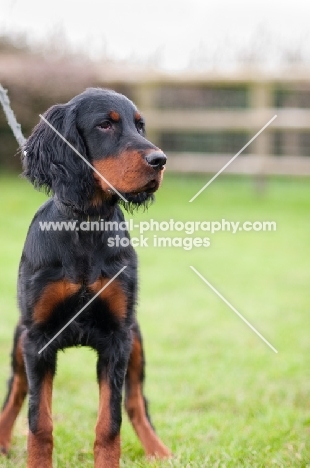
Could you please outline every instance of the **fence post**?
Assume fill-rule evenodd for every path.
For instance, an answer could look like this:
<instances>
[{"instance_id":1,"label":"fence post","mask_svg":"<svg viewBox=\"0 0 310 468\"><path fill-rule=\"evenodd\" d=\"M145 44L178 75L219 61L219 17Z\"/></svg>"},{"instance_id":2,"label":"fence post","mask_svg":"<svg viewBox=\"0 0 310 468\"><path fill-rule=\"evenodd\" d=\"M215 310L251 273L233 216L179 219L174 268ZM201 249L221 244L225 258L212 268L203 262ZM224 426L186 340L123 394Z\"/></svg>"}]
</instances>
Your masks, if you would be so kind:
<instances>
[{"instance_id":1,"label":"fence post","mask_svg":"<svg viewBox=\"0 0 310 468\"><path fill-rule=\"evenodd\" d=\"M266 187L266 160L273 152L270 130L267 128L254 140L251 152L259 158L258 170L254 178L254 182L255 188L258 193L262 193ZM259 112L263 116L267 115L267 112L261 112L273 108L272 95L272 87L270 81L254 81L250 87L250 105L253 110ZM266 122L261 122L262 127ZM272 117L271 112L268 118Z\"/></svg>"},{"instance_id":2,"label":"fence post","mask_svg":"<svg viewBox=\"0 0 310 468\"><path fill-rule=\"evenodd\" d=\"M159 85L155 82L151 82L147 81L141 81L138 86L136 86L134 91L135 95L135 102L142 113L142 114L147 113L151 115L152 111L156 109L156 93ZM147 137L150 141L156 145L160 145L160 133L158 130L148 126L148 122L146 120L146 127Z\"/></svg>"},{"instance_id":3,"label":"fence post","mask_svg":"<svg viewBox=\"0 0 310 468\"><path fill-rule=\"evenodd\" d=\"M252 83L250 90L250 105L253 110L262 111L268 109L273 109L272 95L272 91L271 84L268 82L262 81ZM273 154L270 130L268 128L258 136L259 137L254 140L252 149L253 153L263 157ZM266 115L268 113L262 112L262 115ZM261 122L262 127L266 122ZM269 118L273 117L270 112L270 117Z\"/></svg>"}]
</instances>

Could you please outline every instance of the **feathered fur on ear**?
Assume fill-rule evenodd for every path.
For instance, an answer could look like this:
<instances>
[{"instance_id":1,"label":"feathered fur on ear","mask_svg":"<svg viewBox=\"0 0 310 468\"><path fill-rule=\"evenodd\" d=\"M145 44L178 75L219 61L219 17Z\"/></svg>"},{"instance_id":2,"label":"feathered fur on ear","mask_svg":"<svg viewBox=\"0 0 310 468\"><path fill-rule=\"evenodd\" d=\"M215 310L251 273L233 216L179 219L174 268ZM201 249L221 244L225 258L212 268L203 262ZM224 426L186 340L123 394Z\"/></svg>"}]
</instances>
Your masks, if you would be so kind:
<instances>
[{"instance_id":1,"label":"feathered fur on ear","mask_svg":"<svg viewBox=\"0 0 310 468\"><path fill-rule=\"evenodd\" d=\"M60 138L53 129L49 127L47 123L41 120L34 129L33 132L26 142L23 149L24 155L23 160L24 176L33 183L36 188L42 188L48 193L54 193L62 201L80 210L84 211L88 206L94 195L95 189L93 174L92 169L71 149L67 143ZM75 123L76 119L75 110L68 104L52 106L44 115L45 119L83 156L87 159L86 149Z\"/></svg>"}]
</instances>

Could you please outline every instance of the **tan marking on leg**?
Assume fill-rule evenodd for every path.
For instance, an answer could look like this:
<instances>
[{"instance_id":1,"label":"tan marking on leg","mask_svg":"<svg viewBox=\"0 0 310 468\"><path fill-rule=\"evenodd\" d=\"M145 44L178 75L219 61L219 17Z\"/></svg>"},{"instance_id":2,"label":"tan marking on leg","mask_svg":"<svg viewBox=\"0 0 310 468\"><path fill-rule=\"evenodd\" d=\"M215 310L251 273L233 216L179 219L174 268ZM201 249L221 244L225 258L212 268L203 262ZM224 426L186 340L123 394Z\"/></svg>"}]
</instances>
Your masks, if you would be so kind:
<instances>
[{"instance_id":1,"label":"tan marking on leg","mask_svg":"<svg viewBox=\"0 0 310 468\"><path fill-rule=\"evenodd\" d=\"M82 285L72 283L65 279L59 281L48 284L43 290L41 295L34 308L33 317L34 322L39 323L43 323L48 320L53 311L56 306L62 302L67 298L78 292Z\"/></svg>"},{"instance_id":2,"label":"tan marking on leg","mask_svg":"<svg viewBox=\"0 0 310 468\"><path fill-rule=\"evenodd\" d=\"M53 377L51 373L48 373L42 383L40 393L39 414L37 424L37 429L35 433L32 433L29 429L28 440L28 457L27 468L52 468L53 435L52 434L53 429L52 414L52 395Z\"/></svg>"},{"instance_id":3,"label":"tan marking on leg","mask_svg":"<svg viewBox=\"0 0 310 468\"><path fill-rule=\"evenodd\" d=\"M126 395L125 407L131 422L143 446L147 456L152 457L165 458L171 456L171 452L162 442L156 434L149 421L146 414L141 382L142 360L142 350L140 341L135 335L133 342L127 373L129 381L128 395Z\"/></svg>"},{"instance_id":4,"label":"tan marking on leg","mask_svg":"<svg viewBox=\"0 0 310 468\"><path fill-rule=\"evenodd\" d=\"M10 445L13 427L17 417L20 411L28 390L27 378L26 376L22 351L22 337L20 337L15 352L15 356L17 369L14 375L10 393L8 400L0 416L0 449L6 454L8 451Z\"/></svg>"},{"instance_id":5,"label":"tan marking on leg","mask_svg":"<svg viewBox=\"0 0 310 468\"><path fill-rule=\"evenodd\" d=\"M94 454L95 468L119 468L120 452L120 435L118 434L114 437L111 436L111 409L110 407L111 391L107 382L100 381L99 386L99 410L96 428L96 437L94 445Z\"/></svg>"}]
</instances>

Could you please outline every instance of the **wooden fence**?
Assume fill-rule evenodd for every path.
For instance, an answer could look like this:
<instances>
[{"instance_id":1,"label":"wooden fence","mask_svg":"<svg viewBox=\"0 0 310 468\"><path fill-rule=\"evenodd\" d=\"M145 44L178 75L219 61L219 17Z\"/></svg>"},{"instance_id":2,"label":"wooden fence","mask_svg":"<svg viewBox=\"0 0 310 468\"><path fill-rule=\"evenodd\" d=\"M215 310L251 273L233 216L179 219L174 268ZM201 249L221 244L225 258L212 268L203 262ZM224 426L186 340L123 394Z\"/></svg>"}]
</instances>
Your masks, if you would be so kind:
<instances>
[{"instance_id":1,"label":"wooden fence","mask_svg":"<svg viewBox=\"0 0 310 468\"><path fill-rule=\"evenodd\" d=\"M110 76L101 76L104 84L127 94L136 102L146 118L148 137L157 144L161 145L165 135L182 136L191 134L193 140L203 134L230 135L242 133L246 143L276 114L277 117L249 146L246 154L241 155L227 168L227 172L235 173L260 174L310 175L310 70L299 69L273 74L264 74L253 71L225 74L203 74L195 75L190 74L170 75L141 75L121 78ZM169 157L169 169L173 171L188 172L216 172L242 147L229 149L229 144L225 152L217 151L189 151L182 147L170 151L163 146ZM226 96L234 96L234 92L246 96L238 103L225 102ZM222 102L217 102L212 98L212 94L220 94L219 89L224 96ZM192 107L187 96L196 98L197 105ZM206 101L201 106L200 97Z\"/></svg>"}]
</instances>

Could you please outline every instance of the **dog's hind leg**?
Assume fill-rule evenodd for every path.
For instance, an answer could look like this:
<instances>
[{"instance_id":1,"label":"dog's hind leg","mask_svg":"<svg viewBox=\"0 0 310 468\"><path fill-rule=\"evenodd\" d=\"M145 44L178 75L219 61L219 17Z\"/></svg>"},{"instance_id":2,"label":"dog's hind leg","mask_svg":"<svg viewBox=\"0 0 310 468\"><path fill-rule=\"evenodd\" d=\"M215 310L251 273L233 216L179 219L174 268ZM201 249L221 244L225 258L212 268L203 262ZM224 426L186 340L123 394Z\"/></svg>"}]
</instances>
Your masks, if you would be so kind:
<instances>
[{"instance_id":1,"label":"dog's hind leg","mask_svg":"<svg viewBox=\"0 0 310 468\"><path fill-rule=\"evenodd\" d=\"M11 358L12 375L8 383L8 392L0 416L0 453L7 454L10 445L12 432L15 421L20 411L28 390L27 378L26 375L22 348L23 330L19 324L15 331L13 348Z\"/></svg>"},{"instance_id":2,"label":"dog's hind leg","mask_svg":"<svg viewBox=\"0 0 310 468\"><path fill-rule=\"evenodd\" d=\"M136 324L133 331L133 339L131 352L125 382L125 407L131 422L144 448L146 455L150 457L154 457L163 458L171 456L171 452L162 442L156 434L149 417L147 407L147 402L143 394L144 370L144 354L143 350L142 339L138 325Z\"/></svg>"}]
</instances>

